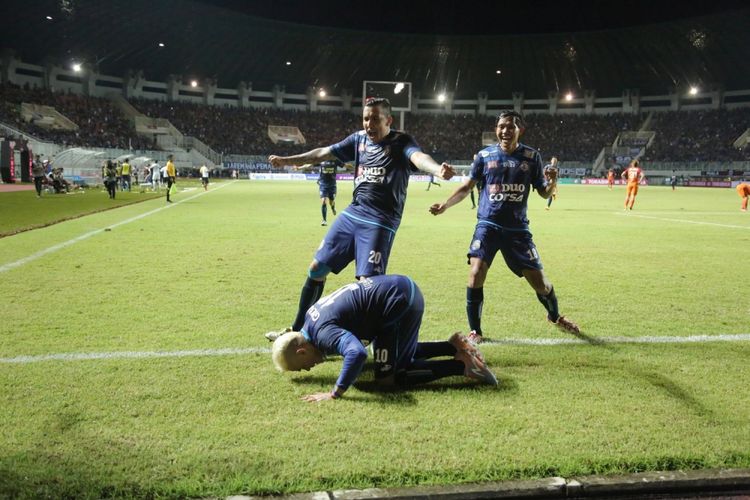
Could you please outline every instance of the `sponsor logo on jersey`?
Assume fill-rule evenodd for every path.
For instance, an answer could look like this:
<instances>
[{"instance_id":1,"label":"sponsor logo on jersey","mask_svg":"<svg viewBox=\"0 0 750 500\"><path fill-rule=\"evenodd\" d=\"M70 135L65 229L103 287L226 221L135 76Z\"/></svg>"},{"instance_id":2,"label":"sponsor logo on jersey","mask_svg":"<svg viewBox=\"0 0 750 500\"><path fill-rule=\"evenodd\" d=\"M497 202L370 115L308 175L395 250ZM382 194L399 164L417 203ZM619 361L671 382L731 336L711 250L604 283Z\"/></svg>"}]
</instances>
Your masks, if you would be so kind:
<instances>
[{"instance_id":1,"label":"sponsor logo on jersey","mask_svg":"<svg viewBox=\"0 0 750 500\"><path fill-rule=\"evenodd\" d=\"M507 201L514 202L518 202L523 200L523 193L525 192L526 188L525 184L507 183L509 184L492 184L488 185L488 199L493 202Z\"/></svg>"},{"instance_id":2,"label":"sponsor logo on jersey","mask_svg":"<svg viewBox=\"0 0 750 500\"><path fill-rule=\"evenodd\" d=\"M492 160L487 162L487 168L490 169L497 168L498 166L498 161L496 160Z\"/></svg>"},{"instance_id":3,"label":"sponsor logo on jersey","mask_svg":"<svg viewBox=\"0 0 750 500\"><path fill-rule=\"evenodd\" d=\"M359 177L355 181L357 185L363 182L376 183L385 183L385 178L388 170L384 167L365 167Z\"/></svg>"},{"instance_id":4,"label":"sponsor logo on jersey","mask_svg":"<svg viewBox=\"0 0 750 500\"><path fill-rule=\"evenodd\" d=\"M503 167L508 168L514 168L517 166L516 162L509 160L507 160L503 162Z\"/></svg>"}]
</instances>

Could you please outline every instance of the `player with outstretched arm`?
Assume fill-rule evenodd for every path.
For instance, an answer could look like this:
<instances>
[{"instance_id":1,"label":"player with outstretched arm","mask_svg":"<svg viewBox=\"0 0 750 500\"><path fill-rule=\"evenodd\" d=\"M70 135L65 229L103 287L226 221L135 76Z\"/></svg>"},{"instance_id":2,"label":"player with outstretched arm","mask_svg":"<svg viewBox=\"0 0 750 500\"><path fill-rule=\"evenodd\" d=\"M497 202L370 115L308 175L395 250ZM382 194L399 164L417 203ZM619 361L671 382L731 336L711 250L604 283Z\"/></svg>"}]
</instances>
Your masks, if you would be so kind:
<instances>
[{"instance_id":1,"label":"player with outstretched arm","mask_svg":"<svg viewBox=\"0 0 750 500\"><path fill-rule=\"evenodd\" d=\"M542 263L532 239L527 216L527 204L532 186L542 198L547 199L557 186L557 169L550 168L545 179L540 155L537 151L519 142L525 126L522 116L514 111L505 111L497 118L496 133L499 143L483 149L475 156L469 178L458 187L445 202L433 204L428 210L434 215L439 215L465 198L476 185L482 186L476 224L467 255L470 269L466 293L466 308L470 330L469 340L479 344L483 339L481 316L484 299L483 286L490 267L497 252L501 252L507 266L518 276L526 279L547 311L547 319L564 331L579 334L579 326L559 314L557 298L553 286L544 273Z\"/></svg>"},{"instance_id":2,"label":"player with outstretched arm","mask_svg":"<svg viewBox=\"0 0 750 500\"><path fill-rule=\"evenodd\" d=\"M353 200L332 225L320 245L308 269L308 276L302 288L296 317L291 327L279 332L268 332L265 337L272 341L285 331L300 331L306 310L321 297L327 275L331 272L337 274L354 260L356 264L356 279L385 274L392 245L400 223L405 202L410 172L419 170L449 179L456 173L448 163L438 164L420 148L414 139L406 133L390 129L393 120L389 100L381 98L372 98L367 100L363 109L363 130L356 132L337 144L286 157L271 155L268 159L275 169L287 165L301 165L335 159L355 165Z\"/></svg>"}]
</instances>

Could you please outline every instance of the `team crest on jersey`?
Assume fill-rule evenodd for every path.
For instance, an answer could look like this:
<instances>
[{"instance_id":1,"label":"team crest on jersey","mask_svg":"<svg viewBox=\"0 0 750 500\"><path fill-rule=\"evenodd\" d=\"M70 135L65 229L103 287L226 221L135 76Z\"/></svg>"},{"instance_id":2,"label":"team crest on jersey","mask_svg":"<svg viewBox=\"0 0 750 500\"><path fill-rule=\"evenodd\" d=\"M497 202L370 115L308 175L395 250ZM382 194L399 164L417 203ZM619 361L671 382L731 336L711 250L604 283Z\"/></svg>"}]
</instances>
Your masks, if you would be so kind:
<instances>
[{"instance_id":1,"label":"team crest on jersey","mask_svg":"<svg viewBox=\"0 0 750 500\"><path fill-rule=\"evenodd\" d=\"M470 249L473 251L474 251L478 250L481 246L481 241L477 239L472 242Z\"/></svg>"},{"instance_id":2,"label":"team crest on jersey","mask_svg":"<svg viewBox=\"0 0 750 500\"><path fill-rule=\"evenodd\" d=\"M529 166L528 162L524 161L523 161L520 166L520 169L525 172L526 172L529 170Z\"/></svg>"}]
</instances>

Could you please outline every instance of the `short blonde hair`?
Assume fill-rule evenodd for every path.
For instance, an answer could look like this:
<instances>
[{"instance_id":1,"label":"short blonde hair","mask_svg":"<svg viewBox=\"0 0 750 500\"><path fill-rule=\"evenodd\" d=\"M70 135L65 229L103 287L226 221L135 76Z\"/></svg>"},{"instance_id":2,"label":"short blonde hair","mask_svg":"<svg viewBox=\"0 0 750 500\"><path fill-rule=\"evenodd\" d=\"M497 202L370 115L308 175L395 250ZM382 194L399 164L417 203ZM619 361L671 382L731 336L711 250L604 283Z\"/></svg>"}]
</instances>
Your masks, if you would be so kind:
<instances>
[{"instance_id":1,"label":"short blonde hair","mask_svg":"<svg viewBox=\"0 0 750 500\"><path fill-rule=\"evenodd\" d=\"M302 334L298 332L287 332L278 337L273 343L271 352L272 360L277 370L282 371L299 371L301 368L297 359L296 351L306 340Z\"/></svg>"}]
</instances>

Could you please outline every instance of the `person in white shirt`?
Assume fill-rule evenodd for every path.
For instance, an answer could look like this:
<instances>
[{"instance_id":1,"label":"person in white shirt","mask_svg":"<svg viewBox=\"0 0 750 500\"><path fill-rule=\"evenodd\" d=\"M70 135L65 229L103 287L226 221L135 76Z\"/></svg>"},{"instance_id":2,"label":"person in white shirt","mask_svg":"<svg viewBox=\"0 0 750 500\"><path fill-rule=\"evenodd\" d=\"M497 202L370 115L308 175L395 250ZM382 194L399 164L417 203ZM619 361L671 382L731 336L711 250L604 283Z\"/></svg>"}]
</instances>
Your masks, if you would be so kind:
<instances>
[{"instance_id":1,"label":"person in white shirt","mask_svg":"<svg viewBox=\"0 0 750 500\"><path fill-rule=\"evenodd\" d=\"M199 170L201 175L201 181L205 191L207 191L207 187L209 182L209 170L206 166L205 164L201 166Z\"/></svg>"},{"instance_id":2,"label":"person in white shirt","mask_svg":"<svg viewBox=\"0 0 750 500\"><path fill-rule=\"evenodd\" d=\"M161 184L161 177L160 168L158 162L155 162L150 165L151 184L154 191L159 191Z\"/></svg>"}]
</instances>

